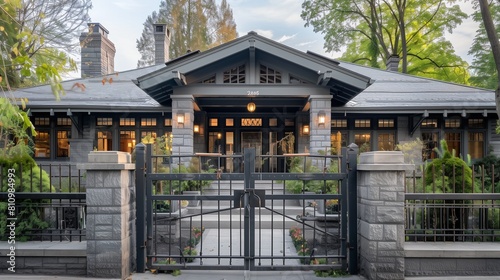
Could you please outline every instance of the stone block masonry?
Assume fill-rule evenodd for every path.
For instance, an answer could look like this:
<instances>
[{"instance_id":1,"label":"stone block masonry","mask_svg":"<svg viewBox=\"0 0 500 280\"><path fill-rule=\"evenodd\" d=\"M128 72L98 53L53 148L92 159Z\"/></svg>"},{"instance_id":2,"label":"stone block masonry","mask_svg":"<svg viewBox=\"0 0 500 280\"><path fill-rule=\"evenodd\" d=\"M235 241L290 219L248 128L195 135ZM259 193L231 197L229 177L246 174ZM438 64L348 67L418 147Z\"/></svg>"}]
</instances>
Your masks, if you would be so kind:
<instances>
[{"instance_id":1,"label":"stone block masonry","mask_svg":"<svg viewBox=\"0 0 500 280\"><path fill-rule=\"evenodd\" d=\"M135 236L136 232L135 222L136 218L134 174L135 165L131 163L130 154L121 152L90 152L88 164L83 164L80 168L86 170L87 178L86 187L87 209L87 276L92 277L127 278L135 268L136 262Z\"/></svg>"},{"instance_id":2,"label":"stone block masonry","mask_svg":"<svg viewBox=\"0 0 500 280\"><path fill-rule=\"evenodd\" d=\"M405 267L404 244L404 190L405 170L410 169L411 165L404 164L404 155L400 152L371 152L361 154L358 166L358 238L360 246L359 256L361 273L371 280L386 279L404 279Z\"/></svg>"}]
</instances>

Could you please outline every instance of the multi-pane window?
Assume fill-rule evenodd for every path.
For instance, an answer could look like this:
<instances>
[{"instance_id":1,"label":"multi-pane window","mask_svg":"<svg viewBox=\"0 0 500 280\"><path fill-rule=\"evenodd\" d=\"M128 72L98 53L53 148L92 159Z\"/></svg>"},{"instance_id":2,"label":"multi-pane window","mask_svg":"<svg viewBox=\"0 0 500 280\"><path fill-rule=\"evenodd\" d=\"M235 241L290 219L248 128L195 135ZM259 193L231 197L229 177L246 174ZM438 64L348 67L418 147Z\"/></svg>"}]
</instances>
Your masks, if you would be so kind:
<instances>
[{"instance_id":1,"label":"multi-pane window","mask_svg":"<svg viewBox=\"0 0 500 280\"><path fill-rule=\"evenodd\" d=\"M97 118L97 126L112 126L113 121L112 118Z\"/></svg>"},{"instance_id":2,"label":"multi-pane window","mask_svg":"<svg viewBox=\"0 0 500 280\"><path fill-rule=\"evenodd\" d=\"M50 135L49 131L37 131L37 133L35 137L34 138L34 146L35 151L34 153L35 157L44 158L50 158Z\"/></svg>"},{"instance_id":3,"label":"multi-pane window","mask_svg":"<svg viewBox=\"0 0 500 280\"><path fill-rule=\"evenodd\" d=\"M57 133L57 157L69 157L70 155L70 147L69 140L71 137L71 130L58 130Z\"/></svg>"},{"instance_id":4,"label":"multi-pane window","mask_svg":"<svg viewBox=\"0 0 500 280\"><path fill-rule=\"evenodd\" d=\"M270 127L274 127L278 126L278 123L277 118L270 118L269 121L269 125Z\"/></svg>"},{"instance_id":5,"label":"multi-pane window","mask_svg":"<svg viewBox=\"0 0 500 280\"><path fill-rule=\"evenodd\" d=\"M437 158L437 154L435 150L436 147L438 147L439 135L437 132L423 132L422 134L423 148L423 160L432 159Z\"/></svg>"},{"instance_id":6,"label":"multi-pane window","mask_svg":"<svg viewBox=\"0 0 500 280\"><path fill-rule=\"evenodd\" d=\"M280 72L266 66L262 65L260 65L260 83L264 83L277 84L282 82L282 77Z\"/></svg>"},{"instance_id":7,"label":"multi-pane window","mask_svg":"<svg viewBox=\"0 0 500 280\"><path fill-rule=\"evenodd\" d=\"M157 125L156 120L156 118L141 118L141 126L144 127L150 127L155 126Z\"/></svg>"},{"instance_id":8,"label":"multi-pane window","mask_svg":"<svg viewBox=\"0 0 500 280\"><path fill-rule=\"evenodd\" d=\"M71 119L69 118L57 118L57 126L71 126Z\"/></svg>"},{"instance_id":9,"label":"multi-pane window","mask_svg":"<svg viewBox=\"0 0 500 280\"><path fill-rule=\"evenodd\" d=\"M97 130L97 147L96 147L98 151L111 151L112 149L112 135L111 131L103 130Z\"/></svg>"},{"instance_id":10,"label":"multi-pane window","mask_svg":"<svg viewBox=\"0 0 500 280\"><path fill-rule=\"evenodd\" d=\"M50 124L50 118L46 117L37 117L36 119L35 117L34 125L37 126L49 126Z\"/></svg>"},{"instance_id":11,"label":"multi-pane window","mask_svg":"<svg viewBox=\"0 0 500 280\"><path fill-rule=\"evenodd\" d=\"M377 138L378 147L378 151L390 151L394 150L395 146L395 134L391 132L389 133L379 133Z\"/></svg>"},{"instance_id":12,"label":"multi-pane window","mask_svg":"<svg viewBox=\"0 0 500 280\"><path fill-rule=\"evenodd\" d=\"M460 157L461 155L461 133L459 132L445 132L445 139L448 145L448 149L453 155L453 151L457 157Z\"/></svg>"},{"instance_id":13,"label":"multi-pane window","mask_svg":"<svg viewBox=\"0 0 500 280\"><path fill-rule=\"evenodd\" d=\"M436 119L424 119L421 124L421 128L438 128L438 120Z\"/></svg>"},{"instance_id":14,"label":"multi-pane window","mask_svg":"<svg viewBox=\"0 0 500 280\"><path fill-rule=\"evenodd\" d=\"M227 118L226 121L226 127L230 127L234 126L234 119L231 118Z\"/></svg>"},{"instance_id":15,"label":"multi-pane window","mask_svg":"<svg viewBox=\"0 0 500 280\"><path fill-rule=\"evenodd\" d=\"M242 118L241 121L241 126L245 127L252 126L262 126L262 118Z\"/></svg>"},{"instance_id":16,"label":"multi-pane window","mask_svg":"<svg viewBox=\"0 0 500 280\"><path fill-rule=\"evenodd\" d=\"M394 119L379 119L378 122L378 127L381 128L394 128L395 124L394 123Z\"/></svg>"},{"instance_id":17,"label":"multi-pane window","mask_svg":"<svg viewBox=\"0 0 500 280\"><path fill-rule=\"evenodd\" d=\"M170 127L172 126L172 119L165 119L164 124L165 126Z\"/></svg>"},{"instance_id":18,"label":"multi-pane window","mask_svg":"<svg viewBox=\"0 0 500 280\"><path fill-rule=\"evenodd\" d=\"M231 68L230 70L224 71L223 78L223 83L228 83L232 84L245 83L245 65L239 65L241 66Z\"/></svg>"},{"instance_id":19,"label":"multi-pane window","mask_svg":"<svg viewBox=\"0 0 500 280\"><path fill-rule=\"evenodd\" d=\"M119 150L125 152L129 152L130 154L133 150L135 146L136 142L136 132L133 130L123 130L121 131L120 132L120 137L119 142L120 140L120 146Z\"/></svg>"},{"instance_id":20,"label":"multi-pane window","mask_svg":"<svg viewBox=\"0 0 500 280\"><path fill-rule=\"evenodd\" d=\"M336 128L347 128L347 120L345 119L332 119L331 122L331 127Z\"/></svg>"},{"instance_id":21,"label":"multi-pane window","mask_svg":"<svg viewBox=\"0 0 500 280\"><path fill-rule=\"evenodd\" d=\"M445 119L445 128L460 128L461 123L460 119L456 118L452 119Z\"/></svg>"},{"instance_id":22,"label":"multi-pane window","mask_svg":"<svg viewBox=\"0 0 500 280\"><path fill-rule=\"evenodd\" d=\"M355 144L359 147L360 152L366 152L371 150L371 145L370 141L371 135L370 133L356 133L354 136L354 140Z\"/></svg>"},{"instance_id":23,"label":"multi-pane window","mask_svg":"<svg viewBox=\"0 0 500 280\"><path fill-rule=\"evenodd\" d=\"M217 127L218 125L218 119L216 118L210 118L209 122L209 126L213 127Z\"/></svg>"},{"instance_id":24,"label":"multi-pane window","mask_svg":"<svg viewBox=\"0 0 500 280\"><path fill-rule=\"evenodd\" d=\"M355 127L358 128L367 128L371 127L371 123L370 119L356 119L355 122Z\"/></svg>"},{"instance_id":25,"label":"multi-pane window","mask_svg":"<svg viewBox=\"0 0 500 280\"><path fill-rule=\"evenodd\" d=\"M481 118L479 119L468 119L468 127L471 128L485 128L485 120Z\"/></svg>"},{"instance_id":26,"label":"multi-pane window","mask_svg":"<svg viewBox=\"0 0 500 280\"><path fill-rule=\"evenodd\" d=\"M469 133L468 146L468 152L472 159L479 159L484 157L484 133L482 132L471 132Z\"/></svg>"},{"instance_id":27,"label":"multi-pane window","mask_svg":"<svg viewBox=\"0 0 500 280\"><path fill-rule=\"evenodd\" d=\"M135 118L120 118L120 126L135 126Z\"/></svg>"},{"instance_id":28,"label":"multi-pane window","mask_svg":"<svg viewBox=\"0 0 500 280\"><path fill-rule=\"evenodd\" d=\"M340 154L341 152L341 148L347 146L347 132L339 132L335 133L332 133L331 136L331 144L332 154Z\"/></svg>"}]
</instances>

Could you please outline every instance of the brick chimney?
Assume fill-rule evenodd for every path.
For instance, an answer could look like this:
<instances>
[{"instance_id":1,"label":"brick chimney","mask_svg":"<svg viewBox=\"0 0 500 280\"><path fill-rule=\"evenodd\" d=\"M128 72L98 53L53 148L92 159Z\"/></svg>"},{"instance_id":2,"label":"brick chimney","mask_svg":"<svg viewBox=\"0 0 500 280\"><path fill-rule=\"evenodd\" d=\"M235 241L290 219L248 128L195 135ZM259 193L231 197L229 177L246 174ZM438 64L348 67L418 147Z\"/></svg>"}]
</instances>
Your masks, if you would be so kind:
<instances>
[{"instance_id":1,"label":"brick chimney","mask_svg":"<svg viewBox=\"0 0 500 280\"><path fill-rule=\"evenodd\" d=\"M391 55L388 59L386 63L386 70L396 72L398 72L399 60L400 60L399 56L395 55Z\"/></svg>"},{"instance_id":2,"label":"brick chimney","mask_svg":"<svg viewBox=\"0 0 500 280\"><path fill-rule=\"evenodd\" d=\"M170 35L170 31L167 29L166 24L157 23L153 24L155 46L155 65L164 64L169 60L169 53Z\"/></svg>"},{"instance_id":3,"label":"brick chimney","mask_svg":"<svg viewBox=\"0 0 500 280\"><path fill-rule=\"evenodd\" d=\"M89 32L83 32L80 37L81 51L81 72L82 78L89 77L97 77L114 73L114 59L116 51L114 44L108 39L108 30L98 23L89 23Z\"/></svg>"}]
</instances>

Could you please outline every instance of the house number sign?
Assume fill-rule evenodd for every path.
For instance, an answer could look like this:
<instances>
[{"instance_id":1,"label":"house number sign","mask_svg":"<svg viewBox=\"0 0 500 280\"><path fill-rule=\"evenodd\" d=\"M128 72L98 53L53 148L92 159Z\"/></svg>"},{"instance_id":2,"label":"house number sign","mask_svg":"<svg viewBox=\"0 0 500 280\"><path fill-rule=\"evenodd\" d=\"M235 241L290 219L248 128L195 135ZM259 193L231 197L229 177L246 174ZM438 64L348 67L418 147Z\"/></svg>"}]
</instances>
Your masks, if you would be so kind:
<instances>
[{"instance_id":1,"label":"house number sign","mask_svg":"<svg viewBox=\"0 0 500 280\"><path fill-rule=\"evenodd\" d=\"M257 96L261 93L257 90L257 91L248 90L247 92L247 96Z\"/></svg>"}]
</instances>

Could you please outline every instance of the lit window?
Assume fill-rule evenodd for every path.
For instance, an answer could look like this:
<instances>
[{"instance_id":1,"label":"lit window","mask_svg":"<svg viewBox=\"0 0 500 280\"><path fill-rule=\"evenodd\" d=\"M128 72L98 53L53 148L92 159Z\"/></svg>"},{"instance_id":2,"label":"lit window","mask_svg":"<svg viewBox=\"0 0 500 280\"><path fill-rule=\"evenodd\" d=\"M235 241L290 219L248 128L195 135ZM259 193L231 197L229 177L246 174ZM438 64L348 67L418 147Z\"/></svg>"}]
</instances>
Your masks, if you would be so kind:
<instances>
[{"instance_id":1,"label":"lit window","mask_svg":"<svg viewBox=\"0 0 500 280\"><path fill-rule=\"evenodd\" d=\"M230 118L226 119L226 125L227 127L231 127L234 126L234 119Z\"/></svg>"},{"instance_id":2,"label":"lit window","mask_svg":"<svg viewBox=\"0 0 500 280\"><path fill-rule=\"evenodd\" d=\"M120 126L135 126L135 118L120 118Z\"/></svg>"},{"instance_id":3,"label":"lit window","mask_svg":"<svg viewBox=\"0 0 500 280\"><path fill-rule=\"evenodd\" d=\"M424 119L421 124L421 128L437 128L438 126L438 120L436 119Z\"/></svg>"},{"instance_id":4,"label":"lit window","mask_svg":"<svg viewBox=\"0 0 500 280\"><path fill-rule=\"evenodd\" d=\"M355 144L359 147L360 152L366 152L371 150L371 145L370 140L371 136L370 133L356 133L354 136L354 140Z\"/></svg>"},{"instance_id":5,"label":"lit window","mask_svg":"<svg viewBox=\"0 0 500 280\"><path fill-rule=\"evenodd\" d=\"M71 119L69 118L57 118L57 125L60 126L71 126Z\"/></svg>"},{"instance_id":6,"label":"lit window","mask_svg":"<svg viewBox=\"0 0 500 280\"><path fill-rule=\"evenodd\" d=\"M460 148L461 146L461 133L451 132L445 132L445 139L448 145L448 148L449 152L453 154L454 153L458 158L461 154L461 150Z\"/></svg>"},{"instance_id":7,"label":"lit window","mask_svg":"<svg viewBox=\"0 0 500 280\"><path fill-rule=\"evenodd\" d=\"M245 83L245 65L240 65L242 66L235 67L229 70L225 71L224 70L223 79L223 83L228 83L232 84Z\"/></svg>"},{"instance_id":8,"label":"lit window","mask_svg":"<svg viewBox=\"0 0 500 280\"><path fill-rule=\"evenodd\" d=\"M394 128L394 120L392 119L379 119L378 122L378 127L381 128Z\"/></svg>"},{"instance_id":9,"label":"lit window","mask_svg":"<svg viewBox=\"0 0 500 280\"><path fill-rule=\"evenodd\" d=\"M112 149L112 134L110 131L106 131L100 130L98 131L97 132L97 150L100 151L111 151Z\"/></svg>"},{"instance_id":10,"label":"lit window","mask_svg":"<svg viewBox=\"0 0 500 280\"><path fill-rule=\"evenodd\" d=\"M272 127L276 127L277 125L277 118L272 118L270 119L269 120L269 126Z\"/></svg>"},{"instance_id":11,"label":"lit window","mask_svg":"<svg viewBox=\"0 0 500 280\"><path fill-rule=\"evenodd\" d=\"M343 132L345 133L336 132L338 133L332 133L331 136L331 142L332 154L340 154L341 150L340 149L347 146L347 133Z\"/></svg>"},{"instance_id":12,"label":"lit window","mask_svg":"<svg viewBox=\"0 0 500 280\"><path fill-rule=\"evenodd\" d=\"M260 118L242 118L241 121L241 126L262 126L262 119Z\"/></svg>"},{"instance_id":13,"label":"lit window","mask_svg":"<svg viewBox=\"0 0 500 280\"><path fill-rule=\"evenodd\" d=\"M120 131L120 151L127 152L131 153L133 150L135 146L136 142L136 134L134 130L124 130Z\"/></svg>"},{"instance_id":14,"label":"lit window","mask_svg":"<svg viewBox=\"0 0 500 280\"><path fill-rule=\"evenodd\" d=\"M158 125L156 123L156 118L141 118L141 126L144 127L149 127Z\"/></svg>"},{"instance_id":15,"label":"lit window","mask_svg":"<svg viewBox=\"0 0 500 280\"><path fill-rule=\"evenodd\" d=\"M164 125L168 127L168 126L172 126L172 119L165 119Z\"/></svg>"},{"instance_id":16,"label":"lit window","mask_svg":"<svg viewBox=\"0 0 500 280\"><path fill-rule=\"evenodd\" d=\"M475 132L473 133L469 133L469 140L468 145L469 149L469 153L472 159L479 159L484 157L484 133L480 132Z\"/></svg>"},{"instance_id":17,"label":"lit window","mask_svg":"<svg viewBox=\"0 0 500 280\"><path fill-rule=\"evenodd\" d=\"M436 147L438 147L438 142L439 140L438 133L434 132L424 132L422 133L423 149L423 154L422 156L423 160L432 159L433 159L437 158L437 154L435 150Z\"/></svg>"},{"instance_id":18,"label":"lit window","mask_svg":"<svg viewBox=\"0 0 500 280\"><path fill-rule=\"evenodd\" d=\"M112 126L112 118L97 118L97 125L100 126Z\"/></svg>"},{"instance_id":19,"label":"lit window","mask_svg":"<svg viewBox=\"0 0 500 280\"><path fill-rule=\"evenodd\" d=\"M371 121L368 119L359 119L355 120L355 127L358 128L369 128L371 125Z\"/></svg>"},{"instance_id":20,"label":"lit window","mask_svg":"<svg viewBox=\"0 0 500 280\"><path fill-rule=\"evenodd\" d=\"M293 119L285 119L285 126L290 127L295 125L295 123Z\"/></svg>"},{"instance_id":21,"label":"lit window","mask_svg":"<svg viewBox=\"0 0 500 280\"><path fill-rule=\"evenodd\" d=\"M49 126L50 124L50 118L46 117L42 118L41 117L37 117L36 119L35 117L34 125L37 126Z\"/></svg>"},{"instance_id":22,"label":"lit window","mask_svg":"<svg viewBox=\"0 0 500 280\"><path fill-rule=\"evenodd\" d=\"M390 151L394 150L395 144L395 134L393 133L379 133L378 136L378 151Z\"/></svg>"},{"instance_id":23,"label":"lit window","mask_svg":"<svg viewBox=\"0 0 500 280\"><path fill-rule=\"evenodd\" d=\"M57 157L69 157L70 155L70 147L69 140L71 137L71 132L68 130L59 130L57 133Z\"/></svg>"},{"instance_id":24,"label":"lit window","mask_svg":"<svg viewBox=\"0 0 500 280\"><path fill-rule=\"evenodd\" d=\"M461 123L460 119L445 119L445 128L460 128Z\"/></svg>"},{"instance_id":25,"label":"lit window","mask_svg":"<svg viewBox=\"0 0 500 280\"><path fill-rule=\"evenodd\" d=\"M334 128L347 128L347 120L345 119L332 119L331 122L331 126Z\"/></svg>"},{"instance_id":26,"label":"lit window","mask_svg":"<svg viewBox=\"0 0 500 280\"><path fill-rule=\"evenodd\" d=\"M216 118L211 118L209 121L209 126L213 127L217 127L218 125L218 119Z\"/></svg>"},{"instance_id":27,"label":"lit window","mask_svg":"<svg viewBox=\"0 0 500 280\"><path fill-rule=\"evenodd\" d=\"M45 158L49 158L50 156L50 133L47 131L37 131L37 135L34 137L34 141L35 157Z\"/></svg>"}]
</instances>

